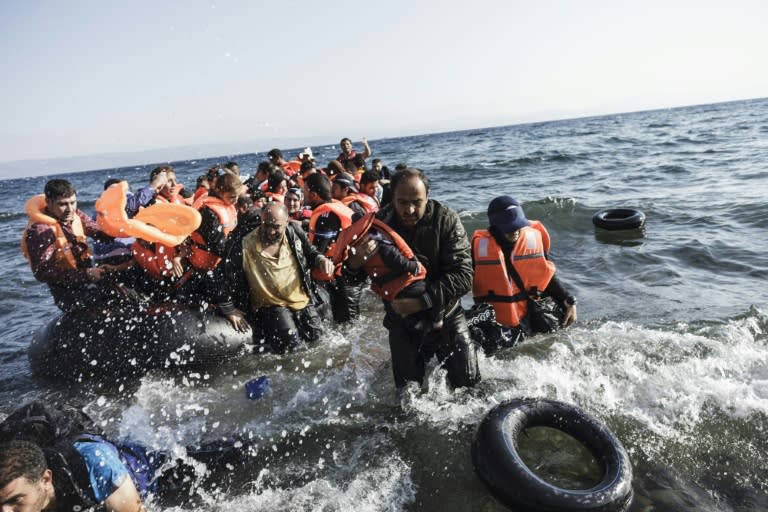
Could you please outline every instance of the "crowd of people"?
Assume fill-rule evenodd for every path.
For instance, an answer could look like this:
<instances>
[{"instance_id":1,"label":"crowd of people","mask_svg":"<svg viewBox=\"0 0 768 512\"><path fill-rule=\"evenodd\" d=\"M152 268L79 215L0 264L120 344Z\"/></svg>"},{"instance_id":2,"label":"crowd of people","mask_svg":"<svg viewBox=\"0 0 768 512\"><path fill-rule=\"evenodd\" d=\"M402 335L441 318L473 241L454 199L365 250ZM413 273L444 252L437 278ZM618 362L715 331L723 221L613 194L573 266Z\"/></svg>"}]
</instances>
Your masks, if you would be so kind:
<instances>
[{"instance_id":1,"label":"crowd of people","mask_svg":"<svg viewBox=\"0 0 768 512\"><path fill-rule=\"evenodd\" d=\"M473 386L480 381L476 343L471 336L461 298L471 291L476 303L489 304L499 325L509 337L515 339L575 322L576 300L556 276L555 265L549 258L550 238L541 222L528 220L519 201L509 196L496 197L488 207L488 229L477 230L470 239L455 210L430 197L430 182L424 171L399 164L393 173L378 159L368 163L373 151L363 138L363 151L356 152L350 139L341 139L341 153L324 168L319 168L309 147L289 161L278 148L272 150L250 178L242 180L237 162L214 166L196 182L195 191L181 186L171 166L157 167L135 194L127 194L124 210L129 218L158 201L198 210L201 222L186 240L174 246L145 240L112 238L103 232L96 221L77 208L77 192L71 183L57 178L45 184L44 196L23 235L23 248L35 277L49 286L56 305L66 313L85 315L134 307L144 302L194 301L215 306L236 331L252 331L254 343L268 346L279 354L320 340L325 321L352 322L360 315L360 296L368 284L382 299L396 389L423 382L427 363L436 356L453 388ZM28 498L8 498L8 487L33 486L40 501L54 496L56 474L37 466L0 475L0 500L21 501ZM111 482L121 505L110 504L112 510L139 510L141 501L134 489L126 494L121 481ZM558 326L541 328L537 319L542 304L551 303ZM108 180L105 189L119 184ZM95 496L102 502L110 496Z\"/></svg>"}]
</instances>

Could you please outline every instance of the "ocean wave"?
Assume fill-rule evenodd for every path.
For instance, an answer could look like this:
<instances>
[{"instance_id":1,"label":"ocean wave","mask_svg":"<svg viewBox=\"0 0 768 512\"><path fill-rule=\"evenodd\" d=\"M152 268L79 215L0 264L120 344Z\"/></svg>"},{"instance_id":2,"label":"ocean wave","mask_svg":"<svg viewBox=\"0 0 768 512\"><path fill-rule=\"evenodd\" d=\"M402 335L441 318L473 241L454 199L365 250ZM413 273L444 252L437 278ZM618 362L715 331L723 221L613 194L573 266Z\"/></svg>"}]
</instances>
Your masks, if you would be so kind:
<instances>
[{"instance_id":1,"label":"ocean wave","mask_svg":"<svg viewBox=\"0 0 768 512\"><path fill-rule=\"evenodd\" d=\"M27 216L25 212L0 212L0 222L13 221L22 218L26 218Z\"/></svg>"}]
</instances>

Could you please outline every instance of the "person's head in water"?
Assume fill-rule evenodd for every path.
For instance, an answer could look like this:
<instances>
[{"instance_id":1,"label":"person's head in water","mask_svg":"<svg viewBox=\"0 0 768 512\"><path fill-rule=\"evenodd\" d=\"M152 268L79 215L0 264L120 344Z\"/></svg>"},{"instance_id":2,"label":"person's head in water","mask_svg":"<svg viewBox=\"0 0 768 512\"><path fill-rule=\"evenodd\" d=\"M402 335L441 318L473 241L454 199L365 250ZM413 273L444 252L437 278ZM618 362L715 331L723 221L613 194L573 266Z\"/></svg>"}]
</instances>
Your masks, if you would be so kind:
<instances>
[{"instance_id":1,"label":"person's head in water","mask_svg":"<svg viewBox=\"0 0 768 512\"><path fill-rule=\"evenodd\" d=\"M287 224L289 220L289 216L288 211L284 204L276 202L269 202L261 209L260 241L265 245L273 245L281 241L284 235Z\"/></svg>"},{"instance_id":2,"label":"person's head in water","mask_svg":"<svg viewBox=\"0 0 768 512\"><path fill-rule=\"evenodd\" d=\"M49 214L63 224L70 224L74 219L77 209L77 199L75 187L69 181L62 179L52 179L47 182L45 186L44 192L46 203L46 209Z\"/></svg>"},{"instance_id":3,"label":"person's head in water","mask_svg":"<svg viewBox=\"0 0 768 512\"><path fill-rule=\"evenodd\" d=\"M490 202L487 212L490 227L490 231L498 236L503 236L511 241L515 241L518 235L518 231L522 228L531 225L527 219L521 204L518 200L506 195L496 197Z\"/></svg>"},{"instance_id":4,"label":"person's head in water","mask_svg":"<svg viewBox=\"0 0 768 512\"><path fill-rule=\"evenodd\" d=\"M393 204L399 220L403 226L410 228L414 227L421 219L425 214L428 202L429 182L427 178L421 170L414 168L407 168L397 172L392 176L391 183L391 187L393 195Z\"/></svg>"},{"instance_id":5,"label":"person's head in water","mask_svg":"<svg viewBox=\"0 0 768 512\"><path fill-rule=\"evenodd\" d=\"M53 476L42 451L36 444L25 441L11 441L0 445L0 510L18 512L39 512L46 509L54 509L55 501L55 493L53 485Z\"/></svg>"}]
</instances>

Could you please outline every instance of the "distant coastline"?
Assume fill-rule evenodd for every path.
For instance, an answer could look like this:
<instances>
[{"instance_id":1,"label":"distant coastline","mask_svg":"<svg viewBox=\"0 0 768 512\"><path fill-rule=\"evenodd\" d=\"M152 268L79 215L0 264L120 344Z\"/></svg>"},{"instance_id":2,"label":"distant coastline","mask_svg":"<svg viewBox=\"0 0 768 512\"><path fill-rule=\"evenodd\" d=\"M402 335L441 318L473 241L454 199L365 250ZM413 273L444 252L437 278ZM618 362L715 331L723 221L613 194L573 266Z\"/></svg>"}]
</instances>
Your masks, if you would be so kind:
<instances>
[{"instance_id":1,"label":"distant coastline","mask_svg":"<svg viewBox=\"0 0 768 512\"><path fill-rule=\"evenodd\" d=\"M139 167L162 163L219 157L235 159L240 155L264 153L275 147L286 149L310 146L337 146L339 138L350 135L345 133L337 136L318 136L273 138L244 142L213 144L203 144L161 148L139 151L117 152L75 156L20 160L0 162L0 180L63 174L126 167ZM367 137L372 140L455 132L458 133L467 131L580 119L584 119L667 110L674 110L712 105L719 105L764 100L768 97L760 97L711 103L687 105L671 107L646 109L633 111L559 117L532 121L433 132L420 134L406 133L381 137Z\"/></svg>"}]
</instances>

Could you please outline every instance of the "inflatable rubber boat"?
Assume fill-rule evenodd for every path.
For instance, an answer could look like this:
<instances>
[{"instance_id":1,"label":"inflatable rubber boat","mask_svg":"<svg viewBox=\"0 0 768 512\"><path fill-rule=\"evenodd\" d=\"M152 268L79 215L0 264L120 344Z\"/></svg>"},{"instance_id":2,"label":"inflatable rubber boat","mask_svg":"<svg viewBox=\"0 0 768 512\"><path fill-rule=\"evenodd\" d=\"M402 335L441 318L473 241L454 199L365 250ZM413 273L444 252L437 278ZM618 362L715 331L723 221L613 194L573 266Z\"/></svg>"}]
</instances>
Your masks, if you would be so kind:
<instances>
[{"instance_id":1,"label":"inflatable rubber boat","mask_svg":"<svg viewBox=\"0 0 768 512\"><path fill-rule=\"evenodd\" d=\"M41 378L79 382L91 379L140 377L150 370L163 369L174 371L211 367L249 351L252 343L251 333L241 333L232 328L226 319L212 311L173 304L168 304L139 311L112 316L89 314L65 313L55 318L34 334L28 353L33 373Z\"/></svg>"}]
</instances>

